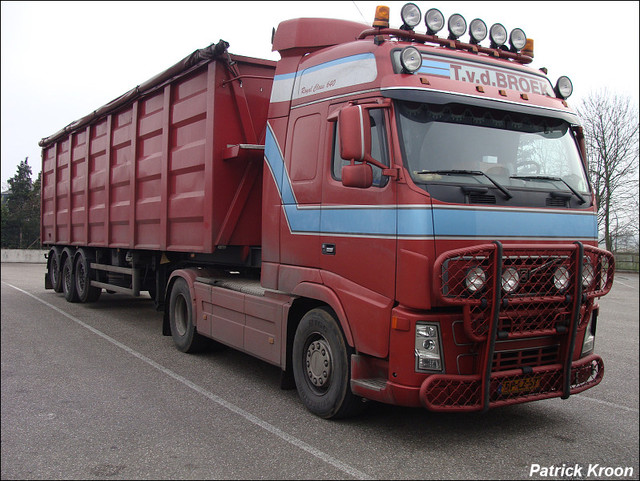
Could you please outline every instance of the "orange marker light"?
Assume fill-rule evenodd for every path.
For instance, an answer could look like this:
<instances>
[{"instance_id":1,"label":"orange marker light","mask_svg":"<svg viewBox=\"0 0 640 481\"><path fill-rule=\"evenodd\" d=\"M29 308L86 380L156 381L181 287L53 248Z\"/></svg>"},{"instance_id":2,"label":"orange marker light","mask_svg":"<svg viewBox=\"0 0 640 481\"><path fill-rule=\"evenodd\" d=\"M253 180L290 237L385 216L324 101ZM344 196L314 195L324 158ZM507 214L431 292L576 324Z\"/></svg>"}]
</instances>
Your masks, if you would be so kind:
<instances>
[{"instance_id":1,"label":"orange marker light","mask_svg":"<svg viewBox=\"0 0 640 481\"><path fill-rule=\"evenodd\" d=\"M527 37L525 46L523 48L520 53L529 57L533 58L534 56L534 40L530 38L528 38Z\"/></svg>"},{"instance_id":2,"label":"orange marker light","mask_svg":"<svg viewBox=\"0 0 640 481\"><path fill-rule=\"evenodd\" d=\"M375 18L373 24L374 27L387 28L389 27L389 6L377 6L376 9Z\"/></svg>"}]
</instances>

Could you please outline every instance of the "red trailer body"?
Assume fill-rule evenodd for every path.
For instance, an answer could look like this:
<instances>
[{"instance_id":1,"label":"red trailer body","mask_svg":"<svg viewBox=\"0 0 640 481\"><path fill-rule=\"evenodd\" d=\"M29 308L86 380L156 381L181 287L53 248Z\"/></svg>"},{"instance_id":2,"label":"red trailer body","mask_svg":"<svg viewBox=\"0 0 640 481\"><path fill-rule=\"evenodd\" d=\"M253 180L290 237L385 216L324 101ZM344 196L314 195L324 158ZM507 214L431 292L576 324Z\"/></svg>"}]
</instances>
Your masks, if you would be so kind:
<instances>
[{"instance_id":1,"label":"red trailer body","mask_svg":"<svg viewBox=\"0 0 640 481\"><path fill-rule=\"evenodd\" d=\"M566 101L569 81L560 79L555 89L543 73L527 67L533 55L521 45L508 50L413 32L413 28L389 29L382 10L372 29L360 23L325 19L299 19L282 22L273 36L273 48L283 57L277 63L227 54L225 41L196 52L166 71L43 141L42 243L50 247L45 284L73 302L95 302L104 290L137 294L146 290L165 314L162 333L172 336L178 350L195 353L213 339L281 367L283 387L296 387L307 409L322 417L343 417L358 411L364 399L441 411L468 411L574 394L599 384L604 373L603 360L593 352L599 299L612 288L614 257L597 247L596 204L586 173L586 156L580 123Z\"/></svg>"},{"instance_id":2,"label":"red trailer body","mask_svg":"<svg viewBox=\"0 0 640 481\"><path fill-rule=\"evenodd\" d=\"M236 56L230 57L243 74L242 87L229 80L235 75L225 63L208 58L156 85L152 83L144 90L138 88L124 97L125 103L117 100L103 109L103 113L71 127L47 140L43 150L42 241L46 244L204 253L212 253L220 246L259 246L261 242L261 169L256 168L251 157L263 157L258 144L264 144L265 127L275 62Z\"/></svg>"}]
</instances>

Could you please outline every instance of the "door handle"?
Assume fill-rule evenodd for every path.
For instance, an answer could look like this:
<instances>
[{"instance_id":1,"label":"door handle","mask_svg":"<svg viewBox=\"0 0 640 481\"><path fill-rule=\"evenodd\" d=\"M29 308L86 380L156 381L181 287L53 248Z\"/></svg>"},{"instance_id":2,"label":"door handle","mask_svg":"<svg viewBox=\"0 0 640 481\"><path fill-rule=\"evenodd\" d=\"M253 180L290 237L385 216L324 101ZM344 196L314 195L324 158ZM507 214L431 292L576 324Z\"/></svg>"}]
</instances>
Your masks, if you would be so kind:
<instances>
[{"instance_id":1,"label":"door handle","mask_svg":"<svg viewBox=\"0 0 640 481\"><path fill-rule=\"evenodd\" d=\"M322 254L325 255L335 255L335 244L323 243L322 246Z\"/></svg>"}]
</instances>

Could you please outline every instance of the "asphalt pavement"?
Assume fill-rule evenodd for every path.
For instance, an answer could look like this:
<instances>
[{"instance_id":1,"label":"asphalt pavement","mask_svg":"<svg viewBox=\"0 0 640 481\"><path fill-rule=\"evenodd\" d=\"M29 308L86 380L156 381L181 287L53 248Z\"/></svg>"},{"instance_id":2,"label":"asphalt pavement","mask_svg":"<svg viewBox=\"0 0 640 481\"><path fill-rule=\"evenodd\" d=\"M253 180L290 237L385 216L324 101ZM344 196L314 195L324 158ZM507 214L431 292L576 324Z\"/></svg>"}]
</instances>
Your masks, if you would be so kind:
<instances>
[{"instance_id":1,"label":"asphalt pavement","mask_svg":"<svg viewBox=\"0 0 640 481\"><path fill-rule=\"evenodd\" d=\"M611 293L602 299L595 348L605 361L605 375L601 385L566 400L554 399L490 410L488 414L441 414L374 403L358 418L341 421L325 421L307 412L294 391L279 389L279 369L231 349L189 356L176 350L170 337L161 336L162 314L154 310L151 299L104 294L96 304L69 304L62 295L44 289L44 264L1 264L1 479L540 479L638 479L638 275L618 273Z\"/></svg>"}]
</instances>

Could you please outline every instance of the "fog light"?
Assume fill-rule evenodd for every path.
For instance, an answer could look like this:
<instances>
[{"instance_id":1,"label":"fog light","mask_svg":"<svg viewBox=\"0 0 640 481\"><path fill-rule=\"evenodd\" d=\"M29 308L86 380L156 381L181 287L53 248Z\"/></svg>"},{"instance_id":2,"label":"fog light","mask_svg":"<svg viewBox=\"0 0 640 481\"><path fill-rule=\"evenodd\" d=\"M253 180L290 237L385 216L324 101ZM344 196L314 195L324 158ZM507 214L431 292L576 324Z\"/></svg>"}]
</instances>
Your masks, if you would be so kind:
<instances>
[{"instance_id":1,"label":"fog light","mask_svg":"<svg viewBox=\"0 0 640 481\"><path fill-rule=\"evenodd\" d=\"M474 267L468 271L465 280L465 284L468 290L473 293L477 292L483 288L486 281L486 274L482 268L478 267Z\"/></svg>"},{"instance_id":2,"label":"fog light","mask_svg":"<svg viewBox=\"0 0 640 481\"><path fill-rule=\"evenodd\" d=\"M514 292L518 288L520 280L520 276L518 271L514 267L510 267L503 270L502 277L502 287L505 293L509 294Z\"/></svg>"},{"instance_id":3,"label":"fog light","mask_svg":"<svg viewBox=\"0 0 640 481\"><path fill-rule=\"evenodd\" d=\"M560 291L564 291L568 287L570 279L570 275L568 269L563 266L559 266L554 272L553 281L556 288Z\"/></svg>"},{"instance_id":4,"label":"fog light","mask_svg":"<svg viewBox=\"0 0 640 481\"><path fill-rule=\"evenodd\" d=\"M582 276L582 284L584 288L588 288L592 284L595 277L595 271L591 260L587 257L583 263Z\"/></svg>"}]
</instances>

